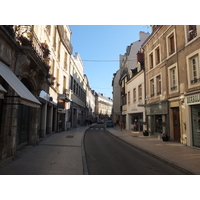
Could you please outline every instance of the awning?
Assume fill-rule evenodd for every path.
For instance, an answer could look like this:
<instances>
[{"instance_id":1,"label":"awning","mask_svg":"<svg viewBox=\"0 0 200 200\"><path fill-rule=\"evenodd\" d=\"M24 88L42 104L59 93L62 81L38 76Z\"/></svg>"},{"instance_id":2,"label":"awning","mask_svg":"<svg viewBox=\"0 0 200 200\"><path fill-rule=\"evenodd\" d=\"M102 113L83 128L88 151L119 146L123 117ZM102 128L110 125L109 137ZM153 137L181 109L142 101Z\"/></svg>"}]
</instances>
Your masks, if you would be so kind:
<instances>
[{"instance_id":1,"label":"awning","mask_svg":"<svg viewBox=\"0 0 200 200\"><path fill-rule=\"evenodd\" d=\"M0 83L0 99L4 99L4 93L6 93L7 92Z\"/></svg>"},{"instance_id":2,"label":"awning","mask_svg":"<svg viewBox=\"0 0 200 200\"><path fill-rule=\"evenodd\" d=\"M19 103L27 105L33 107L40 107L41 103L38 100L25 86L17 77L11 70L10 68L0 61L0 75L15 91L19 96Z\"/></svg>"}]
</instances>

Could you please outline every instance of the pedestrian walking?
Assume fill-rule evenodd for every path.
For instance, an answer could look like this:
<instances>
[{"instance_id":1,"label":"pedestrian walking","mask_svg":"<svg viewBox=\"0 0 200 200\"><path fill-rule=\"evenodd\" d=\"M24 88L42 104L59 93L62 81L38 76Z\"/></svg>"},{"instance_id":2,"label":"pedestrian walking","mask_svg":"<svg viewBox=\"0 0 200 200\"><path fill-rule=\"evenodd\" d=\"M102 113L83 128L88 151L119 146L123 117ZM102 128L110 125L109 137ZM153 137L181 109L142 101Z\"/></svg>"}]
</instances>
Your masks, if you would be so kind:
<instances>
[{"instance_id":1,"label":"pedestrian walking","mask_svg":"<svg viewBox=\"0 0 200 200\"><path fill-rule=\"evenodd\" d=\"M121 121L119 123L121 130L121 132L124 127L124 123L125 122Z\"/></svg>"}]
</instances>

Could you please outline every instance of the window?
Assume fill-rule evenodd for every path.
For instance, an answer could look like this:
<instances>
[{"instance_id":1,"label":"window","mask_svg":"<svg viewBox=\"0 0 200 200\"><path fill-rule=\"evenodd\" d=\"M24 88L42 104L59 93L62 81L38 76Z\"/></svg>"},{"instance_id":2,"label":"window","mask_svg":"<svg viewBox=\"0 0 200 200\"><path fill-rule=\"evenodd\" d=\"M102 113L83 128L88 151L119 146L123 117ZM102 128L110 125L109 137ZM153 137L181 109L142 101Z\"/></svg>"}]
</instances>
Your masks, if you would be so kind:
<instances>
[{"instance_id":1,"label":"window","mask_svg":"<svg viewBox=\"0 0 200 200\"><path fill-rule=\"evenodd\" d=\"M151 79L150 82L150 94L152 98L154 95L154 79Z\"/></svg>"},{"instance_id":2,"label":"window","mask_svg":"<svg viewBox=\"0 0 200 200\"><path fill-rule=\"evenodd\" d=\"M55 51L56 49L56 27L54 27L54 32L53 41L53 45Z\"/></svg>"},{"instance_id":3,"label":"window","mask_svg":"<svg viewBox=\"0 0 200 200\"><path fill-rule=\"evenodd\" d=\"M142 85L139 85L138 88L138 99L141 100L142 98Z\"/></svg>"},{"instance_id":4,"label":"window","mask_svg":"<svg viewBox=\"0 0 200 200\"><path fill-rule=\"evenodd\" d=\"M59 84L59 69L57 67L57 84Z\"/></svg>"},{"instance_id":5,"label":"window","mask_svg":"<svg viewBox=\"0 0 200 200\"><path fill-rule=\"evenodd\" d=\"M51 25L46 25L46 30L49 36L51 33Z\"/></svg>"},{"instance_id":6,"label":"window","mask_svg":"<svg viewBox=\"0 0 200 200\"><path fill-rule=\"evenodd\" d=\"M159 64L160 62L160 48L158 48L160 47L156 48L155 52L156 60L156 64Z\"/></svg>"},{"instance_id":7,"label":"window","mask_svg":"<svg viewBox=\"0 0 200 200\"><path fill-rule=\"evenodd\" d=\"M176 73L176 68L174 67L170 70L171 84L171 91L177 90L177 86Z\"/></svg>"},{"instance_id":8,"label":"window","mask_svg":"<svg viewBox=\"0 0 200 200\"><path fill-rule=\"evenodd\" d=\"M168 72L168 76L169 88L168 86L169 93L177 92L178 90L178 76L177 63L174 64L170 66L169 65Z\"/></svg>"},{"instance_id":9,"label":"window","mask_svg":"<svg viewBox=\"0 0 200 200\"><path fill-rule=\"evenodd\" d=\"M130 104L130 90L128 93L128 104Z\"/></svg>"},{"instance_id":10,"label":"window","mask_svg":"<svg viewBox=\"0 0 200 200\"><path fill-rule=\"evenodd\" d=\"M67 92L66 91L66 78L67 77L63 76L63 93Z\"/></svg>"},{"instance_id":11,"label":"window","mask_svg":"<svg viewBox=\"0 0 200 200\"><path fill-rule=\"evenodd\" d=\"M195 38L197 36L197 32L196 25L188 25L187 28L187 32L188 42Z\"/></svg>"},{"instance_id":12,"label":"window","mask_svg":"<svg viewBox=\"0 0 200 200\"><path fill-rule=\"evenodd\" d=\"M136 88L134 88L133 91L133 102L136 102Z\"/></svg>"},{"instance_id":13,"label":"window","mask_svg":"<svg viewBox=\"0 0 200 200\"><path fill-rule=\"evenodd\" d=\"M55 67L55 60L53 59L52 63L52 67L51 72L53 76L54 76L55 71L54 73Z\"/></svg>"},{"instance_id":14,"label":"window","mask_svg":"<svg viewBox=\"0 0 200 200\"><path fill-rule=\"evenodd\" d=\"M75 91L76 95L78 95L78 88L79 86L77 82L76 85L76 93Z\"/></svg>"},{"instance_id":15,"label":"window","mask_svg":"<svg viewBox=\"0 0 200 200\"><path fill-rule=\"evenodd\" d=\"M60 52L61 46L61 42L59 41L58 45L57 58L59 61L60 59Z\"/></svg>"},{"instance_id":16,"label":"window","mask_svg":"<svg viewBox=\"0 0 200 200\"><path fill-rule=\"evenodd\" d=\"M157 91L157 95L160 95L161 93L161 75L157 76L156 79Z\"/></svg>"},{"instance_id":17,"label":"window","mask_svg":"<svg viewBox=\"0 0 200 200\"><path fill-rule=\"evenodd\" d=\"M199 65L198 54L196 55L191 58L190 59L190 68L191 80L191 84L196 84L194 83L200 82L200 69Z\"/></svg>"},{"instance_id":18,"label":"window","mask_svg":"<svg viewBox=\"0 0 200 200\"><path fill-rule=\"evenodd\" d=\"M153 67L153 54L152 52L149 56L149 64L151 70Z\"/></svg>"},{"instance_id":19,"label":"window","mask_svg":"<svg viewBox=\"0 0 200 200\"><path fill-rule=\"evenodd\" d=\"M64 69L67 70L67 62L68 56L66 52L65 54L64 65Z\"/></svg>"},{"instance_id":20,"label":"window","mask_svg":"<svg viewBox=\"0 0 200 200\"><path fill-rule=\"evenodd\" d=\"M73 81L74 81L72 76L71 76L70 89L73 90Z\"/></svg>"},{"instance_id":21,"label":"window","mask_svg":"<svg viewBox=\"0 0 200 200\"><path fill-rule=\"evenodd\" d=\"M169 55L173 54L175 51L175 46L174 37L174 33L170 35L168 39L169 53Z\"/></svg>"},{"instance_id":22,"label":"window","mask_svg":"<svg viewBox=\"0 0 200 200\"><path fill-rule=\"evenodd\" d=\"M76 80L74 80L74 84L73 89L74 95L76 91Z\"/></svg>"}]
</instances>

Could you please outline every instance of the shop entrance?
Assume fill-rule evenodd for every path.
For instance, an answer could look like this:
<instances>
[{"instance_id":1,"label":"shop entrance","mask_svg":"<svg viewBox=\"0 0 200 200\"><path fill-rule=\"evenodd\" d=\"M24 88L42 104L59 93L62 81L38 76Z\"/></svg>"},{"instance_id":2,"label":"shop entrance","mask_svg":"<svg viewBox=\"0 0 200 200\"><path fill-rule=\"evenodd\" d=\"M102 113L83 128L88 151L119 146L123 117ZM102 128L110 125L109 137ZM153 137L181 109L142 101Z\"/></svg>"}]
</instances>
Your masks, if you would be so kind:
<instances>
[{"instance_id":1,"label":"shop entrance","mask_svg":"<svg viewBox=\"0 0 200 200\"><path fill-rule=\"evenodd\" d=\"M18 118L17 135L17 149L18 149L26 145L27 143L28 145L29 135L29 130L30 114L30 107L25 105L20 105L18 111Z\"/></svg>"},{"instance_id":2,"label":"shop entrance","mask_svg":"<svg viewBox=\"0 0 200 200\"><path fill-rule=\"evenodd\" d=\"M192 132L193 142L193 146L198 147L200 147L200 105L194 105L196 106L191 106L192 123Z\"/></svg>"},{"instance_id":3,"label":"shop entrance","mask_svg":"<svg viewBox=\"0 0 200 200\"><path fill-rule=\"evenodd\" d=\"M162 115L155 115L155 132L158 133L162 132L163 131L162 128Z\"/></svg>"},{"instance_id":4,"label":"shop entrance","mask_svg":"<svg viewBox=\"0 0 200 200\"><path fill-rule=\"evenodd\" d=\"M131 122L132 130L135 131L143 131L143 113L139 113L135 114L132 114L131 117Z\"/></svg>"},{"instance_id":5,"label":"shop entrance","mask_svg":"<svg viewBox=\"0 0 200 200\"><path fill-rule=\"evenodd\" d=\"M180 127L179 112L179 108L177 107L178 108L174 108L172 109L173 115L173 125L174 139L175 141L180 142Z\"/></svg>"}]
</instances>

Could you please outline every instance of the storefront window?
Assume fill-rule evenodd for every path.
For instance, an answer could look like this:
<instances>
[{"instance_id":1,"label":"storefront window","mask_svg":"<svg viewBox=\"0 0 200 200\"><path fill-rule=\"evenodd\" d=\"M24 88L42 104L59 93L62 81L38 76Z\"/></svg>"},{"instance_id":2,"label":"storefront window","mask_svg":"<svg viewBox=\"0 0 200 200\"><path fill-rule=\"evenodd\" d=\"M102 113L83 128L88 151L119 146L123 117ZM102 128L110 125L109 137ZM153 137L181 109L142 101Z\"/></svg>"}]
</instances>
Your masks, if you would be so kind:
<instances>
[{"instance_id":1,"label":"storefront window","mask_svg":"<svg viewBox=\"0 0 200 200\"><path fill-rule=\"evenodd\" d=\"M160 133L162 130L162 115L156 115L155 118L155 132L156 132Z\"/></svg>"},{"instance_id":2,"label":"storefront window","mask_svg":"<svg viewBox=\"0 0 200 200\"><path fill-rule=\"evenodd\" d=\"M191 106L192 113L191 111L192 117L192 132L193 142L193 146L200 147L200 105L194 105L196 106Z\"/></svg>"},{"instance_id":3,"label":"storefront window","mask_svg":"<svg viewBox=\"0 0 200 200\"><path fill-rule=\"evenodd\" d=\"M143 114L141 113L136 113L138 114L133 114L131 118L131 123L133 127L131 128L135 131L143 131Z\"/></svg>"}]
</instances>

